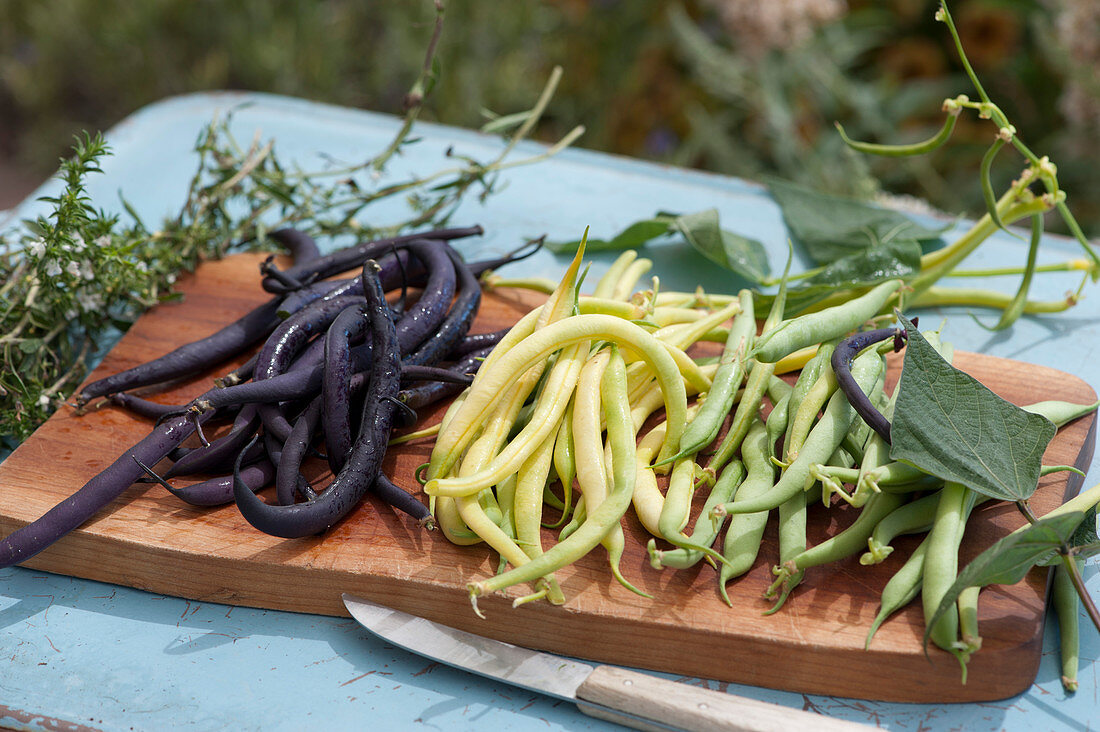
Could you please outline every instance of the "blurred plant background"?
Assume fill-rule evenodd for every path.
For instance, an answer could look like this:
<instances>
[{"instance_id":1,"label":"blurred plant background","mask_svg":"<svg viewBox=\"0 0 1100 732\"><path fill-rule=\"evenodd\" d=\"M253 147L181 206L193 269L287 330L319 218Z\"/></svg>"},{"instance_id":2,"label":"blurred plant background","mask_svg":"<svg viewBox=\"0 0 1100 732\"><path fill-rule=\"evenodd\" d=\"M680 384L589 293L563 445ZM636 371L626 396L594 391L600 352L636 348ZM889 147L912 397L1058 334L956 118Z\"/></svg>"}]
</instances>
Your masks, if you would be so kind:
<instances>
[{"instance_id":1,"label":"blurred plant background","mask_svg":"<svg viewBox=\"0 0 1100 732\"><path fill-rule=\"evenodd\" d=\"M963 115L950 145L916 160L868 158L845 150L832 124L840 120L853 138L885 142L922 140L941 126L943 98L972 92L931 0L684 0L546 0L511 4L488 0L450 0L439 55L443 74L421 117L470 128L483 123L485 111L527 108L555 64L563 65L566 74L541 134L555 139L578 122L588 126L580 146L752 178L772 173L825 190L868 198L883 194L918 197L947 212L977 214L984 210L976 172L991 139L991 126ZM0 5L0 189L7 175L9 196L0 205L12 204L53 171L78 131L106 129L140 107L170 95L213 89L261 90L396 114L421 61L435 12L429 2L252 0L230 3L208 0L5 0ZM1100 234L1100 5L1095 0L957 0L951 5L966 48L987 89L1032 148L1057 160L1070 205L1091 237ZM1020 172L1005 154L995 168L995 182L1005 182Z\"/></svg>"}]
</instances>

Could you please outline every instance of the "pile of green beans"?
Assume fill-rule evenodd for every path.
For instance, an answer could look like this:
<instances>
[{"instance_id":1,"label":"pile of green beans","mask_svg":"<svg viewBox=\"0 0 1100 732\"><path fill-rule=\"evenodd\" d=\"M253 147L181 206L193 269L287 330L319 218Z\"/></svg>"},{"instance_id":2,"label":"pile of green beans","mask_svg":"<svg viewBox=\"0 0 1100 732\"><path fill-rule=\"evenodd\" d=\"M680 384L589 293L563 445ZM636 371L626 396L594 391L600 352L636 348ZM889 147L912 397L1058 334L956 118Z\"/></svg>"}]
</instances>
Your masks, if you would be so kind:
<instances>
[{"instance_id":1,"label":"pile of green beans","mask_svg":"<svg viewBox=\"0 0 1100 732\"><path fill-rule=\"evenodd\" d=\"M589 297L575 294L584 251L583 244L561 283L495 280L494 285L542 289L550 295L545 305L524 317L487 357L473 383L445 415L425 476L424 487L444 536L459 544L486 543L502 557L498 574L467 584L475 612L479 596L530 582L534 590L514 601L567 601L554 573L602 544L614 579L644 596L619 570L625 539L622 520L631 506L649 538L649 562L656 570L690 568L703 560L717 568L717 593L730 604L727 585L756 565L768 519L777 520L779 544L767 613L777 612L809 571L848 558L870 566L890 557L894 538L904 534L928 534L885 587L867 645L884 620L920 595L927 620L957 577L959 548L970 512L985 499L959 483L947 483L906 464L891 461L888 439L859 416L868 402L888 421L895 405L885 388L887 344L870 344L842 366L836 363L884 331L845 340L881 320L892 320L901 281L887 281L849 303L785 320L783 290L775 299L759 333L752 292L723 296L659 291L656 277L652 289L630 294L651 264L629 250L610 267ZM931 640L963 663L979 648L976 587L930 630ZM813 503L849 505L859 513L848 527L811 547L807 539L808 512ZM1061 426L1098 406L1043 401L1026 407ZM723 341L721 356L694 359L687 350L699 341ZM925 338L950 362L953 348L930 331ZM540 526L559 530L556 543L544 548ZM852 384L868 398L853 406L849 399ZM555 522L543 517L546 505L562 514ZM798 371L793 382L778 375Z\"/></svg>"}]
</instances>

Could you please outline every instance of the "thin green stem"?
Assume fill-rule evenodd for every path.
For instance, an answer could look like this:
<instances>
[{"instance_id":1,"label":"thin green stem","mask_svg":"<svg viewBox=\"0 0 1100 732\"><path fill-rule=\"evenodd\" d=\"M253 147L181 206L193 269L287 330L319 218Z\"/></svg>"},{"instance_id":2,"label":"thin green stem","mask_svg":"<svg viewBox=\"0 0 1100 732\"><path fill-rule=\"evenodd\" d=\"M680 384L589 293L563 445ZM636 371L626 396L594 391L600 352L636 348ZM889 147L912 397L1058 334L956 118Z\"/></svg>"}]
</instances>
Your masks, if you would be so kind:
<instances>
[{"instance_id":1,"label":"thin green stem","mask_svg":"<svg viewBox=\"0 0 1100 732\"><path fill-rule=\"evenodd\" d=\"M1100 612L1085 585L1077 564L1068 552L1062 552L1061 559L1064 567L1069 576L1086 612L1096 628L1100 631Z\"/></svg>"},{"instance_id":2,"label":"thin green stem","mask_svg":"<svg viewBox=\"0 0 1100 732\"><path fill-rule=\"evenodd\" d=\"M960 263L998 228L987 213L965 234L957 241L945 248L922 257L921 272L910 284L916 297ZM1006 196L1013 195L1014 191L1010 190L999 204L1002 222L1009 224L1017 220L1047 211L1049 206L1041 199L1015 204Z\"/></svg>"},{"instance_id":3,"label":"thin green stem","mask_svg":"<svg viewBox=\"0 0 1100 732\"><path fill-rule=\"evenodd\" d=\"M971 269L964 270L956 269L945 274L946 277L990 277L1022 275L1027 268L1021 267L1005 267L1003 268ZM1089 262L1081 259L1075 259L1064 262L1045 265L1038 265L1032 270L1036 273L1070 272L1077 271L1091 272L1092 268Z\"/></svg>"},{"instance_id":4,"label":"thin green stem","mask_svg":"<svg viewBox=\"0 0 1100 732\"><path fill-rule=\"evenodd\" d=\"M380 172L405 143L423 105L423 101L429 92L434 73L433 68L435 53L442 30L444 11L443 0L435 0L436 18L432 36L425 54L425 59L419 74L405 99L406 111L402 125L389 146L370 161L370 167Z\"/></svg>"},{"instance_id":5,"label":"thin green stem","mask_svg":"<svg viewBox=\"0 0 1100 732\"><path fill-rule=\"evenodd\" d=\"M953 39L961 62L967 74L983 102L989 105L990 99L981 84L966 55L960 38L950 13L944 0L941 0L940 12L937 14L937 18L942 20L946 24Z\"/></svg>"},{"instance_id":6,"label":"thin green stem","mask_svg":"<svg viewBox=\"0 0 1100 732\"><path fill-rule=\"evenodd\" d=\"M907 304L911 307L968 306L993 308L1003 310L1012 304L1013 296L1005 293L979 288L942 287L933 285L924 290L921 294L909 300ZM1024 303L1023 314L1049 314L1063 312L1076 305L1079 300L1079 293L1073 293L1062 299L1046 301L1029 300Z\"/></svg>"}]
</instances>

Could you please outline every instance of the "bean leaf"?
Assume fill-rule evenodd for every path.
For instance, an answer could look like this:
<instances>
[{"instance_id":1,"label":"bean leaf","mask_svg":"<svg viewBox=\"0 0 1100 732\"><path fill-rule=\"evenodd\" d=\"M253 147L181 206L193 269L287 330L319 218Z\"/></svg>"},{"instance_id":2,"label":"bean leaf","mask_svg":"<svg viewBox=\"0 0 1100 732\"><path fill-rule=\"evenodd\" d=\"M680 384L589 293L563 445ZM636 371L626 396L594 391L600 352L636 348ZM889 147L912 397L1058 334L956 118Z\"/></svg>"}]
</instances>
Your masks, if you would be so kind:
<instances>
[{"instance_id":1,"label":"bean leaf","mask_svg":"<svg viewBox=\"0 0 1100 732\"><path fill-rule=\"evenodd\" d=\"M672 230L675 216L659 214L653 218L641 220L628 225L625 229L610 239L588 238L586 242L586 252L618 250L636 248L643 245L652 240L667 234ZM575 252L579 244L579 239L565 242L548 242L545 246L555 253L562 254Z\"/></svg>"},{"instance_id":2,"label":"bean leaf","mask_svg":"<svg viewBox=\"0 0 1100 732\"><path fill-rule=\"evenodd\" d=\"M634 222L610 239L587 239L586 251L606 251L636 248L664 235L678 233L694 248L709 259L752 282L761 283L770 272L765 249L760 242L722 229L717 209L709 209L691 214L658 213L654 218ZM547 247L556 254L575 252L579 241L547 243Z\"/></svg>"},{"instance_id":3,"label":"bean leaf","mask_svg":"<svg viewBox=\"0 0 1100 732\"><path fill-rule=\"evenodd\" d=\"M1036 489L1041 468L1041 457L1057 429L1047 418L1027 412L999 397L975 379L946 362L908 320L902 317L909 338L898 388L898 395L891 432L891 457L911 464L930 474L963 484L981 494L998 499L1015 501L1027 499Z\"/></svg>"},{"instance_id":4,"label":"bean leaf","mask_svg":"<svg viewBox=\"0 0 1100 732\"><path fill-rule=\"evenodd\" d=\"M837 288L854 288L871 287L889 279L906 279L920 270L921 246L911 239L892 242L847 256L828 264L815 274L788 290L787 301L787 312L798 312L834 293Z\"/></svg>"},{"instance_id":5,"label":"bean leaf","mask_svg":"<svg viewBox=\"0 0 1100 732\"><path fill-rule=\"evenodd\" d=\"M1061 515L1039 519L1036 523L1025 527L1004 537L972 560L959 574L956 580L947 591L932 617L926 624L924 643L928 642L929 636L938 619L955 603L960 593L968 587L982 587L994 584L1014 584L1023 579L1032 567L1058 560L1058 552L1082 522L1085 512L1070 512Z\"/></svg>"},{"instance_id":6,"label":"bean leaf","mask_svg":"<svg viewBox=\"0 0 1100 732\"><path fill-rule=\"evenodd\" d=\"M1083 519L1066 543L1071 549L1073 555L1084 558L1090 557L1100 553L1100 537L1097 532L1096 524L1097 520L1097 506L1093 505L1085 513ZM1055 556L1043 563L1044 567L1060 563L1060 557Z\"/></svg>"},{"instance_id":7,"label":"bean leaf","mask_svg":"<svg viewBox=\"0 0 1100 732\"><path fill-rule=\"evenodd\" d=\"M825 194L785 181L772 179L768 181L769 192L780 207L785 223L792 237L817 264L826 264L869 248L875 248L894 241L931 242L937 240L948 227L929 228L914 221L898 212L873 206L853 199Z\"/></svg>"},{"instance_id":8,"label":"bean leaf","mask_svg":"<svg viewBox=\"0 0 1100 732\"><path fill-rule=\"evenodd\" d=\"M765 249L760 242L722 229L719 222L719 214L715 208L693 214L678 216L673 221L673 225L695 249L711 260L753 282L760 283L770 272Z\"/></svg>"}]
</instances>

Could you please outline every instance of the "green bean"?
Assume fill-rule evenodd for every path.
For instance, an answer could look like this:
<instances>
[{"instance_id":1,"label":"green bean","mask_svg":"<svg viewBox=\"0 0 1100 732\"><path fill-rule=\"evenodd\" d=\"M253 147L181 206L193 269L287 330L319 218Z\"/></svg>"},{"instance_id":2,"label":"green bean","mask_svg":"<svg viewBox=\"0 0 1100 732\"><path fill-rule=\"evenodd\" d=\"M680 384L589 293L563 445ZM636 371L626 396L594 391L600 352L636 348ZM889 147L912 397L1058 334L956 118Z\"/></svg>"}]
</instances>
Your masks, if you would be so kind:
<instances>
[{"instance_id":1,"label":"green bean","mask_svg":"<svg viewBox=\"0 0 1100 732\"><path fill-rule=\"evenodd\" d=\"M993 224L999 229L1007 231L998 211L997 204L997 198L992 185L990 173L992 163L997 154L1007 141L1003 138L998 136L983 156L980 166L980 180L984 199L988 214Z\"/></svg>"},{"instance_id":2,"label":"green bean","mask_svg":"<svg viewBox=\"0 0 1100 732\"><path fill-rule=\"evenodd\" d=\"M793 393L789 393L778 401L768 415L766 422L766 427L767 445L774 446L780 437L785 433L789 414L789 403Z\"/></svg>"},{"instance_id":3,"label":"green bean","mask_svg":"<svg viewBox=\"0 0 1100 732\"><path fill-rule=\"evenodd\" d=\"M802 401L808 392L826 371L831 369L830 362L831 355L836 345L833 341L820 344L816 355L805 365L794 384L787 408L788 412L783 443L781 447L780 456L783 461L790 462L786 458L790 445L793 426L792 422Z\"/></svg>"},{"instance_id":4,"label":"green bean","mask_svg":"<svg viewBox=\"0 0 1100 732\"><path fill-rule=\"evenodd\" d=\"M865 649L869 648L873 637L883 622L892 614L912 601L920 593L923 579L924 566L929 544L927 536L905 562L886 584L880 596L880 609L870 627L865 643Z\"/></svg>"},{"instance_id":5,"label":"green bean","mask_svg":"<svg viewBox=\"0 0 1100 732\"><path fill-rule=\"evenodd\" d=\"M1016 294L1004 309L997 323L989 329L995 331L1003 330L1016 322L1026 309L1028 301L1027 297L1037 266L1038 250L1043 238L1044 220L1042 214L1034 214L1031 218L1032 223L1028 254L1024 273Z\"/></svg>"},{"instance_id":6,"label":"green bean","mask_svg":"<svg viewBox=\"0 0 1100 732\"><path fill-rule=\"evenodd\" d=\"M796 494L778 506L778 534L780 567L807 551L808 544L807 533L808 514L805 494ZM774 614L782 607L794 586L801 580L802 575L800 571L791 582L785 583L777 600L769 610L765 611L764 615ZM774 596L775 583L764 592L766 598Z\"/></svg>"},{"instance_id":7,"label":"green bean","mask_svg":"<svg viewBox=\"0 0 1100 732\"><path fill-rule=\"evenodd\" d=\"M1094 411L1100 406L1100 401L1089 404L1078 404L1066 401L1051 400L1037 402L1020 407L1026 411L1044 416L1058 427L1062 426L1078 418Z\"/></svg>"},{"instance_id":8,"label":"green bean","mask_svg":"<svg viewBox=\"0 0 1100 732\"><path fill-rule=\"evenodd\" d=\"M724 540L722 553L726 560L719 569L719 592L726 603L731 604L725 586L731 579L747 572L755 562L760 548L760 540L767 524L768 510L755 513L738 513L732 516ZM775 482L775 467L771 461L771 449L767 430L757 417L751 426L742 446L742 454L747 473L733 500L754 500L770 491ZM714 490L724 483L734 484L740 477L739 470L727 478L728 468L719 476ZM728 504L721 504L711 509L712 520L719 520L728 514Z\"/></svg>"},{"instance_id":9,"label":"green bean","mask_svg":"<svg viewBox=\"0 0 1100 732\"><path fill-rule=\"evenodd\" d=\"M766 388L768 397L772 400L773 404L790 395L793 390L793 386L783 379L773 374L769 377L768 385Z\"/></svg>"},{"instance_id":10,"label":"green bean","mask_svg":"<svg viewBox=\"0 0 1100 732\"><path fill-rule=\"evenodd\" d=\"M607 439L612 444L614 481L607 499L589 513L584 523L572 534L527 563L482 581L469 583L467 587L475 612L477 596L497 591L519 583L532 581L576 560L596 546L611 528L617 525L630 504L636 476L635 440L630 420L630 411L627 396L625 364L614 345L601 387L601 394L608 431Z\"/></svg>"},{"instance_id":11,"label":"green bean","mask_svg":"<svg viewBox=\"0 0 1100 732\"><path fill-rule=\"evenodd\" d=\"M902 504L903 498L892 494L876 494L867 501L856 520L847 528L824 541L786 560L774 570L777 578L765 594L770 597L781 591L780 598L776 605L780 606L791 591L801 580L806 570L855 555L864 547L878 522Z\"/></svg>"},{"instance_id":12,"label":"green bean","mask_svg":"<svg viewBox=\"0 0 1100 732\"><path fill-rule=\"evenodd\" d=\"M681 438L680 456L693 454L714 440L726 416L731 410L736 392L745 374L746 360L755 335L756 325L751 291L742 290L739 296L740 311L734 319L713 380L702 407L686 428Z\"/></svg>"},{"instance_id":13,"label":"green bean","mask_svg":"<svg viewBox=\"0 0 1100 732\"><path fill-rule=\"evenodd\" d=\"M839 122L834 123L842 139L849 147L860 152L888 157L901 157L925 154L941 147L950 137L956 123L960 107L949 110L942 127L935 135L928 139L917 143L897 145L879 144L855 141L848 138Z\"/></svg>"},{"instance_id":14,"label":"green bean","mask_svg":"<svg viewBox=\"0 0 1100 732\"><path fill-rule=\"evenodd\" d=\"M965 649L967 653L977 652L981 647L981 638L978 631L978 600L981 586L972 586L962 589L957 598L956 603L959 619L960 646Z\"/></svg>"},{"instance_id":15,"label":"green bean","mask_svg":"<svg viewBox=\"0 0 1100 732\"><path fill-rule=\"evenodd\" d=\"M756 340L753 357L762 362L775 362L798 349L845 335L873 317L885 306L901 285L901 280L889 280L878 285L863 295L846 303L784 321L773 330L766 333Z\"/></svg>"},{"instance_id":16,"label":"green bean","mask_svg":"<svg viewBox=\"0 0 1100 732\"><path fill-rule=\"evenodd\" d=\"M753 422L757 417L764 393L770 389L780 388L772 384L777 364L765 364L755 359L750 359L748 363L749 375L746 383L745 392L737 406L730 427L715 453L711 457L703 474L704 482L713 484L716 477L740 446ZM787 281L794 250L790 250L780 285L763 326L765 332L773 328L782 320L787 294Z\"/></svg>"},{"instance_id":17,"label":"green bean","mask_svg":"<svg viewBox=\"0 0 1100 732\"><path fill-rule=\"evenodd\" d=\"M676 462L673 468L658 524L662 538L691 555L672 557L668 566L693 566L703 555L715 561L725 563L725 558L711 547L717 532L709 518L711 508L731 495L743 472L742 463L731 463L722 473L733 473L716 497L712 489L692 536L684 535L683 530L688 523L694 484L694 460L689 457ZM652 567L660 569L663 561L656 549L655 541L651 541L648 546Z\"/></svg>"},{"instance_id":18,"label":"green bean","mask_svg":"<svg viewBox=\"0 0 1100 732\"><path fill-rule=\"evenodd\" d=\"M810 477L810 468L813 464L827 461L840 445L856 413L842 392L838 390L829 400L823 417L811 431L798 457L785 470L772 491L758 499L744 502L736 501L728 506L731 513L753 513L778 507L782 503L805 490L807 481ZM857 357L853 364L852 373L861 388L871 388L881 367L881 360L873 351Z\"/></svg>"},{"instance_id":19,"label":"green bean","mask_svg":"<svg viewBox=\"0 0 1100 732\"><path fill-rule=\"evenodd\" d=\"M946 592L955 581L958 569L958 551L969 510L967 506L971 499L972 491L962 484L948 481L942 490L933 527L927 536L929 544L926 556L922 587L922 603L926 622L931 619ZM943 614L931 629L930 636L936 645L956 656L964 670L968 655L958 638L958 610L954 605L949 611Z\"/></svg>"},{"instance_id":20,"label":"green bean","mask_svg":"<svg viewBox=\"0 0 1100 732\"><path fill-rule=\"evenodd\" d=\"M831 368L825 368L812 386L806 392L799 404L796 412L790 416L787 433L789 438L786 448L785 461L790 462L796 458L801 447L817 419L819 413L832 395L839 388L836 378Z\"/></svg>"},{"instance_id":21,"label":"green bean","mask_svg":"<svg viewBox=\"0 0 1100 732\"><path fill-rule=\"evenodd\" d=\"M932 528L940 498L938 491L901 505L882 519L874 529L867 543L869 551L861 556L860 563L868 566L882 562L894 551L890 544L898 535L925 532Z\"/></svg>"},{"instance_id":22,"label":"green bean","mask_svg":"<svg viewBox=\"0 0 1100 732\"><path fill-rule=\"evenodd\" d=\"M1052 601L1058 618L1060 639L1060 657L1062 669L1061 682L1066 692L1073 693L1078 689L1079 642L1079 614L1080 600L1069 572L1062 564L1057 564L1055 572ZM1078 555L1071 559L1076 563L1079 571L1085 562Z\"/></svg>"},{"instance_id":23,"label":"green bean","mask_svg":"<svg viewBox=\"0 0 1100 732\"><path fill-rule=\"evenodd\" d=\"M724 519L710 520L714 507L731 499L740 482L739 474L743 473L743 466L739 461L735 461L723 472L731 474L728 480L716 482L704 504L687 543L677 549L662 551L656 550L654 541L650 540L647 546L650 555L651 565L658 569L669 567L680 569L691 568L709 553L692 547L710 547L714 542L724 523Z\"/></svg>"}]
</instances>

